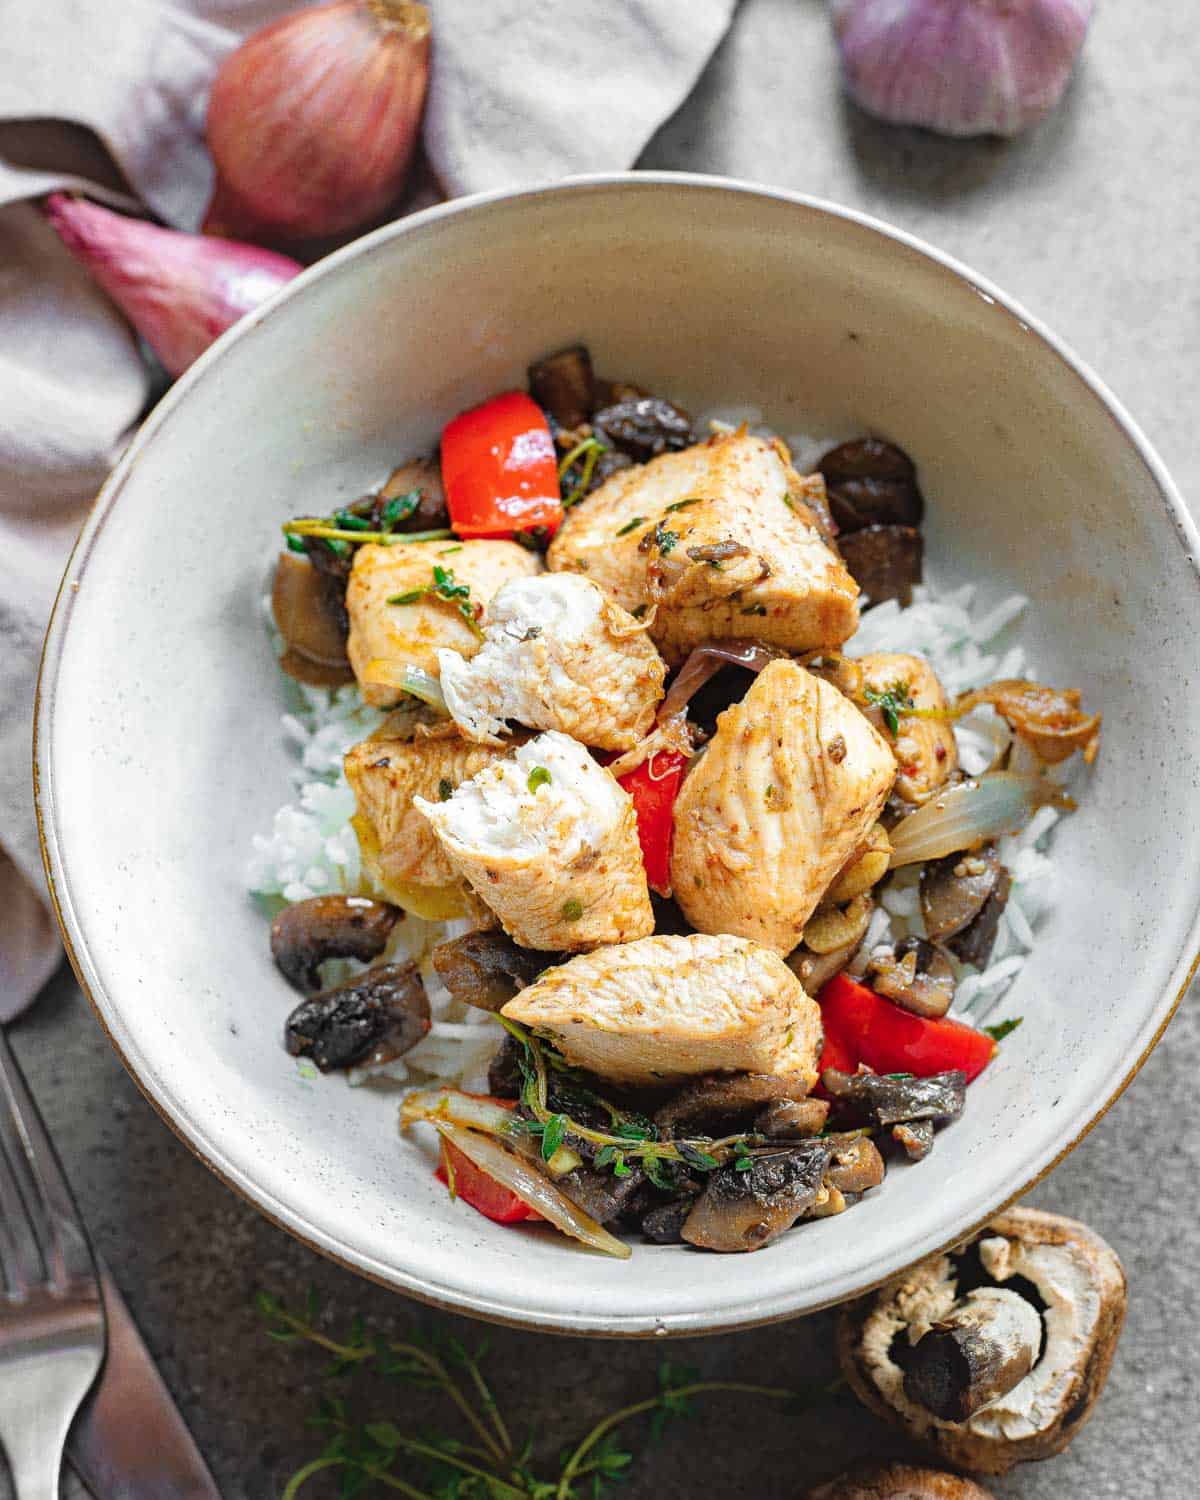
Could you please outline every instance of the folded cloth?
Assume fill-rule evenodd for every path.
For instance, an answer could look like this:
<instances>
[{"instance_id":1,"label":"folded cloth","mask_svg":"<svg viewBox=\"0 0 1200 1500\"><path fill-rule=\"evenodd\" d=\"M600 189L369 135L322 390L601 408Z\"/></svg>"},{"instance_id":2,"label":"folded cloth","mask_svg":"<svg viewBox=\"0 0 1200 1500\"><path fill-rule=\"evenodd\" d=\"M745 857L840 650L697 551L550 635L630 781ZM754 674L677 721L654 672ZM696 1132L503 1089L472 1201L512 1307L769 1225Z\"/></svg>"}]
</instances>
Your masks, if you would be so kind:
<instances>
[{"instance_id":1,"label":"folded cloth","mask_svg":"<svg viewBox=\"0 0 1200 1500\"><path fill-rule=\"evenodd\" d=\"M165 222L188 231L199 225L212 187L212 169L202 139L208 82L220 60L241 36L296 6L277 0L84 0L49 6L45 0L5 0L5 56L0 68L0 911L0 1020L9 1018L35 994L58 960L57 942L45 907L30 792L29 751L33 696L41 637L59 576L85 510L152 398L154 378L125 322L41 219L31 200L62 186L120 206L148 209ZM737 0L573 0L570 6L530 5L527 0L429 0L434 26L433 64L424 134L425 156L447 196L632 165L654 132L683 102L728 26Z\"/></svg>"}]
</instances>

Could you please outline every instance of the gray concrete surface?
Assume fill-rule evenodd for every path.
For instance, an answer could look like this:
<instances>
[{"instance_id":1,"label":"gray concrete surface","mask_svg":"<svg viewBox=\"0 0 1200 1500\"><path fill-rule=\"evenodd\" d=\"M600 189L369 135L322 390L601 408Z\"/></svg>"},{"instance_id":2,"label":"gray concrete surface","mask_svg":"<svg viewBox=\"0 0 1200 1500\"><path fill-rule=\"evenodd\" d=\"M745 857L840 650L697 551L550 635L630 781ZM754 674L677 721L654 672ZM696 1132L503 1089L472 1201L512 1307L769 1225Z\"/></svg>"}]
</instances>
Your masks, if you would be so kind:
<instances>
[{"instance_id":1,"label":"gray concrete surface","mask_svg":"<svg viewBox=\"0 0 1200 1500\"><path fill-rule=\"evenodd\" d=\"M1102 4L1077 81L1061 111L1020 143L945 141L876 124L843 102L837 86L823 0L749 0L694 97L652 144L643 164L745 175L806 190L877 213L961 256L1044 316L1128 401L1188 493L1196 494L1200 469L1194 439L1198 398L1197 169L1196 19L1191 0L1161 0L1153 6ZM315 1397L320 1358L265 1342L250 1303L257 1286L298 1301L309 1283L318 1286L337 1325L360 1313L374 1329L411 1330L430 1321L424 1310L356 1279L289 1240L207 1174L159 1121L112 1054L65 970L13 1035L91 1226L230 1500L265 1500L319 1443L303 1424ZM1200 1491L1200 1364L1195 1323L1200 1237L1196 1214L1200 1159L1195 1081L1200 1064L1200 1016L1187 1003L1133 1087L1034 1196L1034 1202L1083 1218L1118 1247L1131 1277L1130 1319L1095 1420L1067 1455L993 1484L997 1496L1042 1500L1082 1497L1181 1500ZM847 1400L817 1416L722 1403L639 1459L625 1495L792 1498L810 1481L860 1456L901 1451L896 1439ZM534 1427L551 1454L605 1411L651 1389L660 1348L581 1342L492 1330L490 1365L516 1428ZM829 1314L781 1326L670 1347L670 1357L701 1367L706 1376L783 1383L831 1372ZM375 1409L407 1425L434 1419L433 1400L397 1387ZM1088 986L1105 976L1081 976L1079 1002L1086 1005Z\"/></svg>"}]
</instances>

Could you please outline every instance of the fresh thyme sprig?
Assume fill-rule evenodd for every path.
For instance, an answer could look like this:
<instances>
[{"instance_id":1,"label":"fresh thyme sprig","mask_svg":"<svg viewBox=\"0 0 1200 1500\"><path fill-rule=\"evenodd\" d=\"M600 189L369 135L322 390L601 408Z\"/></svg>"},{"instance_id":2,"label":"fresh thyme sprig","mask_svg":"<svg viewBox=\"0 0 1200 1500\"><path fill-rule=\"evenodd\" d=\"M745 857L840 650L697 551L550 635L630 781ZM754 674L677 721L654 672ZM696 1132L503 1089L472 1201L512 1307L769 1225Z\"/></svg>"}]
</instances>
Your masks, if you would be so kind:
<instances>
[{"instance_id":1,"label":"fresh thyme sprig","mask_svg":"<svg viewBox=\"0 0 1200 1500\"><path fill-rule=\"evenodd\" d=\"M810 1405L830 1398L843 1383L807 1382L802 1390L699 1379L696 1371L663 1360L658 1369L658 1391L605 1417L559 1457L557 1478L540 1478L535 1470L532 1436L518 1449L482 1370L487 1344L471 1353L457 1337L439 1332L405 1341L369 1338L360 1319L342 1341L319 1330L319 1299L310 1291L303 1316L289 1310L282 1301L262 1291L255 1300L270 1339L287 1344L307 1342L333 1356L326 1378L337 1378L359 1368L383 1379L439 1391L451 1401L470 1432L467 1441L438 1433L408 1434L388 1419L355 1421L342 1396L323 1395L309 1426L326 1436L325 1448L291 1475L281 1500L294 1500L318 1473L337 1473L342 1500L378 1487L417 1500L600 1500L608 1486L625 1478L635 1454L617 1443L617 1429L640 1417L650 1416L649 1438L657 1442L670 1422L692 1416L695 1398L709 1394L748 1395L792 1405Z\"/></svg>"},{"instance_id":2,"label":"fresh thyme sprig","mask_svg":"<svg viewBox=\"0 0 1200 1500\"><path fill-rule=\"evenodd\" d=\"M611 1130L593 1128L565 1113L551 1109L548 1064L569 1075L573 1072L556 1053L549 1051L533 1033L513 1019L500 1015L496 1018L522 1047L520 1062L523 1081L521 1101L531 1118L513 1117L511 1130L542 1136L544 1153L546 1132L551 1132L556 1146L571 1136L597 1148L593 1164L599 1168L611 1166L615 1177L628 1176L630 1159L638 1162L652 1180L670 1188L664 1178L662 1163L676 1163L701 1171L709 1171L731 1161L738 1170L747 1170L752 1163L750 1149L764 1144L764 1136L746 1132L716 1139L707 1138L659 1140L657 1128L649 1118L621 1110L599 1095L573 1084L583 1101L603 1108L610 1116Z\"/></svg>"},{"instance_id":3,"label":"fresh thyme sprig","mask_svg":"<svg viewBox=\"0 0 1200 1500\"><path fill-rule=\"evenodd\" d=\"M456 579L453 569L433 564L431 583L388 597L386 601L389 605L399 606L411 604L427 598L449 604L454 607L477 637L482 637L482 631L476 616L476 607L471 603L470 585Z\"/></svg>"},{"instance_id":4,"label":"fresh thyme sprig","mask_svg":"<svg viewBox=\"0 0 1200 1500\"><path fill-rule=\"evenodd\" d=\"M893 739L898 735L900 719L915 709L915 704L910 692L909 684L905 681L896 681L880 691L868 686L863 690L867 704L879 708L885 725Z\"/></svg>"},{"instance_id":5,"label":"fresh thyme sprig","mask_svg":"<svg viewBox=\"0 0 1200 1500\"><path fill-rule=\"evenodd\" d=\"M607 446L594 436L589 436L576 443L562 459L558 467L558 477L561 484L575 463L582 460L579 476L575 484L562 498L563 509L570 508L586 495L600 455L608 451Z\"/></svg>"}]
</instances>

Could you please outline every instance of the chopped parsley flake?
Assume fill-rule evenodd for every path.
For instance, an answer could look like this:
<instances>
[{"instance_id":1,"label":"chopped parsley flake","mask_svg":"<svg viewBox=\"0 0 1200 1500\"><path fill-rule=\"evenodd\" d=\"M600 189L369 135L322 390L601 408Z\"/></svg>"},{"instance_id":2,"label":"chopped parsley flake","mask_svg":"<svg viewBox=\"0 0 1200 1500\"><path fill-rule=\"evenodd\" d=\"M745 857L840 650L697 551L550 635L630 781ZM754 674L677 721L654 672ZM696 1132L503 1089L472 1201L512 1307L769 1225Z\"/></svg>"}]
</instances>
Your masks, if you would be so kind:
<instances>
[{"instance_id":1,"label":"chopped parsley flake","mask_svg":"<svg viewBox=\"0 0 1200 1500\"><path fill-rule=\"evenodd\" d=\"M561 913L564 920L571 922L580 920L583 914L583 907L579 900L573 898L566 901L562 906Z\"/></svg>"},{"instance_id":2,"label":"chopped parsley flake","mask_svg":"<svg viewBox=\"0 0 1200 1500\"><path fill-rule=\"evenodd\" d=\"M449 800L454 790L453 784L447 778L440 778L438 785L438 794L440 802Z\"/></svg>"},{"instance_id":3,"label":"chopped parsley flake","mask_svg":"<svg viewBox=\"0 0 1200 1500\"><path fill-rule=\"evenodd\" d=\"M879 691L867 686L864 697L869 705L879 707L884 723L893 739L898 735L900 717L907 711L915 708L915 703L910 695L909 684L905 681L898 681Z\"/></svg>"},{"instance_id":4,"label":"chopped parsley flake","mask_svg":"<svg viewBox=\"0 0 1200 1500\"><path fill-rule=\"evenodd\" d=\"M541 786L550 784L552 780L551 774L546 767L539 765L532 768L527 779L527 785L530 793L536 793Z\"/></svg>"},{"instance_id":5,"label":"chopped parsley flake","mask_svg":"<svg viewBox=\"0 0 1200 1500\"><path fill-rule=\"evenodd\" d=\"M647 522L648 518L643 516L635 516L615 532L616 537L623 537Z\"/></svg>"},{"instance_id":6,"label":"chopped parsley flake","mask_svg":"<svg viewBox=\"0 0 1200 1500\"><path fill-rule=\"evenodd\" d=\"M988 1036L998 1043L1008 1036L1020 1026L1023 1022L1023 1017L1009 1018L993 1026L985 1026L983 1029Z\"/></svg>"}]
</instances>

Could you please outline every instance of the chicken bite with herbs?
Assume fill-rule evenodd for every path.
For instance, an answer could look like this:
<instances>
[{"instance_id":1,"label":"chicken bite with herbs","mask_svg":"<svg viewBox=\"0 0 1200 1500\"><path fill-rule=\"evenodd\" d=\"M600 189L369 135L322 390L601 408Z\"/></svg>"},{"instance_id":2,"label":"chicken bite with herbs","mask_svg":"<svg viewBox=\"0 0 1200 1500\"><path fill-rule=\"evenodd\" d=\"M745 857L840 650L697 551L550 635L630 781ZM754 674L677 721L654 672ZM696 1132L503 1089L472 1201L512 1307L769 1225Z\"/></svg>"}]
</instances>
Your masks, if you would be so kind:
<instances>
[{"instance_id":1,"label":"chicken bite with herbs","mask_svg":"<svg viewBox=\"0 0 1200 1500\"><path fill-rule=\"evenodd\" d=\"M869 834L891 790L897 768L889 745L858 709L832 685L790 661L780 660L763 669L744 698L718 717L716 734L686 777L675 807L672 882L677 902L692 925L702 932L737 933L787 955L798 943L806 923L837 874Z\"/></svg>"},{"instance_id":2,"label":"chicken bite with herbs","mask_svg":"<svg viewBox=\"0 0 1200 1500\"><path fill-rule=\"evenodd\" d=\"M482 645L470 659L452 649L438 651L441 682L449 712L468 739L501 745L508 720L535 730L558 730L587 745L606 750L629 750L650 731L662 692L666 666L640 624L607 597L597 584L578 576L544 574L507 582L489 603Z\"/></svg>"},{"instance_id":3,"label":"chicken bite with herbs","mask_svg":"<svg viewBox=\"0 0 1200 1500\"><path fill-rule=\"evenodd\" d=\"M568 512L546 555L551 571L582 572L630 613L648 619L650 636L669 663L679 663L692 647L708 641L749 635L796 652L840 646L858 628L857 586L823 536L817 513L805 501L811 486L817 506L823 504L823 482L796 475L782 444L741 433L723 434L681 451L665 453L642 466L621 470Z\"/></svg>"},{"instance_id":4,"label":"chicken bite with herbs","mask_svg":"<svg viewBox=\"0 0 1200 1500\"><path fill-rule=\"evenodd\" d=\"M349 618L348 657L365 702L385 708L397 704L408 687L412 668L436 676L438 648L449 648L471 657L482 643L482 616L491 597L509 580L541 572L539 555L507 540L469 540L461 542L369 544L357 548L346 591L346 608Z\"/></svg>"},{"instance_id":5,"label":"chicken bite with herbs","mask_svg":"<svg viewBox=\"0 0 1200 1500\"><path fill-rule=\"evenodd\" d=\"M816 1082L821 1033L820 1011L776 953L739 937L696 935L655 936L581 956L547 972L505 1005L501 1014L551 1038L568 1061L619 1083L653 1085L720 1070L793 1075L804 1093Z\"/></svg>"},{"instance_id":6,"label":"chicken bite with herbs","mask_svg":"<svg viewBox=\"0 0 1200 1500\"><path fill-rule=\"evenodd\" d=\"M878 652L858 658L867 715L889 740L898 766L894 793L907 803L922 803L958 769L958 753L947 700L939 680L928 662L916 655Z\"/></svg>"},{"instance_id":7,"label":"chicken bite with herbs","mask_svg":"<svg viewBox=\"0 0 1200 1500\"><path fill-rule=\"evenodd\" d=\"M504 930L521 946L552 951L578 951L647 936L655 926L633 806L625 790L575 740L552 730L529 741L507 757L497 758L459 786L445 801L414 797L414 807L428 819L448 861L495 914Z\"/></svg>"}]
</instances>

